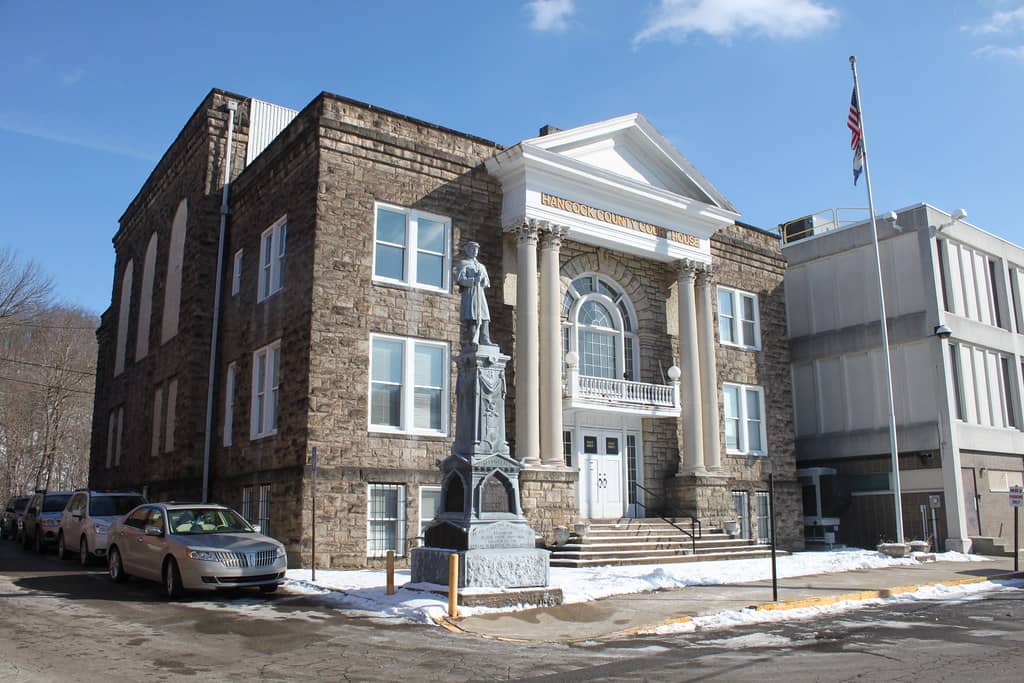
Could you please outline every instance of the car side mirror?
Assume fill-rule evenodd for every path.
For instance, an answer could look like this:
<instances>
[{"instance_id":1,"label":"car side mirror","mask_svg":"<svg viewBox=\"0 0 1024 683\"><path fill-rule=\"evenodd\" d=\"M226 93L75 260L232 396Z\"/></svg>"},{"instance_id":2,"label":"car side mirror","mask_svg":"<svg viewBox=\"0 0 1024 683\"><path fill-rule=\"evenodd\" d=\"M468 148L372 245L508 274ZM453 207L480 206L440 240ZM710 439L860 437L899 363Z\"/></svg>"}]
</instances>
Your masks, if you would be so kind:
<instances>
[{"instance_id":1,"label":"car side mirror","mask_svg":"<svg viewBox=\"0 0 1024 683\"><path fill-rule=\"evenodd\" d=\"M162 537L164 535L162 528L153 526L146 527L144 532L146 536Z\"/></svg>"}]
</instances>

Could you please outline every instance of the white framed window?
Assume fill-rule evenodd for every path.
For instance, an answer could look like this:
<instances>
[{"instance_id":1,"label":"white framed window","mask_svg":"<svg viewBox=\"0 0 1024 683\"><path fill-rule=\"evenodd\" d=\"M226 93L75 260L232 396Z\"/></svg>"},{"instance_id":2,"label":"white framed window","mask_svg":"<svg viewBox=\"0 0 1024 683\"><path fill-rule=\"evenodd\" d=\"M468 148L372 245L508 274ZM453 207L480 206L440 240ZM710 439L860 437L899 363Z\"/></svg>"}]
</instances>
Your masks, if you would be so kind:
<instances>
[{"instance_id":1,"label":"white framed window","mask_svg":"<svg viewBox=\"0 0 1024 683\"><path fill-rule=\"evenodd\" d=\"M763 544L771 543L771 514L769 493L764 491L757 491L755 495L757 523L757 542Z\"/></svg>"},{"instance_id":2,"label":"white framed window","mask_svg":"<svg viewBox=\"0 0 1024 683\"><path fill-rule=\"evenodd\" d=\"M256 439L276 433L278 418L278 405L280 374L280 339L256 351L253 356L251 421L251 438Z\"/></svg>"},{"instance_id":3,"label":"white framed window","mask_svg":"<svg viewBox=\"0 0 1024 683\"><path fill-rule=\"evenodd\" d=\"M231 295L236 297L240 292L241 275L243 250L240 249L234 253L233 260L233 265L231 287Z\"/></svg>"},{"instance_id":4,"label":"white framed window","mask_svg":"<svg viewBox=\"0 0 1024 683\"><path fill-rule=\"evenodd\" d=\"M450 286L451 256L451 219L417 210L375 203L374 280L439 291L448 291Z\"/></svg>"},{"instance_id":5,"label":"white framed window","mask_svg":"<svg viewBox=\"0 0 1024 683\"><path fill-rule=\"evenodd\" d=\"M755 386L725 383L723 387L723 396L726 450L731 453L757 455L767 455L767 441L764 414L764 396L762 387Z\"/></svg>"},{"instance_id":6,"label":"white framed window","mask_svg":"<svg viewBox=\"0 0 1024 683\"><path fill-rule=\"evenodd\" d=\"M253 509L252 505L253 501L253 485L249 485L242 488L241 511L242 517L247 521L252 522L252 515Z\"/></svg>"},{"instance_id":7,"label":"white framed window","mask_svg":"<svg viewBox=\"0 0 1024 683\"><path fill-rule=\"evenodd\" d=\"M260 253L257 302L261 302L278 291L283 287L283 268L286 249L287 227L287 217L283 217L261 234Z\"/></svg>"},{"instance_id":8,"label":"white framed window","mask_svg":"<svg viewBox=\"0 0 1024 683\"><path fill-rule=\"evenodd\" d=\"M260 533L266 535L270 535L270 527L271 485L270 483L264 483L259 485L258 512L258 517L257 522L260 528Z\"/></svg>"},{"instance_id":9,"label":"white framed window","mask_svg":"<svg viewBox=\"0 0 1024 683\"><path fill-rule=\"evenodd\" d=\"M420 486L419 517L419 537L423 537L426 529L434 520L441 509L441 486L425 486Z\"/></svg>"},{"instance_id":10,"label":"white framed window","mask_svg":"<svg viewBox=\"0 0 1024 683\"><path fill-rule=\"evenodd\" d=\"M394 551L396 556L405 556L405 499L406 487L402 484L369 483L368 488L368 502L367 557L383 557L389 549Z\"/></svg>"},{"instance_id":11,"label":"white framed window","mask_svg":"<svg viewBox=\"0 0 1024 683\"><path fill-rule=\"evenodd\" d=\"M761 345L759 322L758 300L756 295L725 287L717 287L718 298L719 334L721 344L737 346L752 349L760 349Z\"/></svg>"},{"instance_id":12,"label":"white framed window","mask_svg":"<svg viewBox=\"0 0 1024 683\"><path fill-rule=\"evenodd\" d=\"M371 335L370 382L370 429L376 431L391 431L446 435L448 430L449 382L449 348L447 343L409 338Z\"/></svg>"},{"instance_id":13,"label":"white framed window","mask_svg":"<svg viewBox=\"0 0 1024 683\"><path fill-rule=\"evenodd\" d=\"M231 446L233 442L233 421L235 397L236 393L237 367L236 363L232 362L228 366L226 374L224 392L225 398L223 428L223 446Z\"/></svg>"},{"instance_id":14,"label":"white framed window","mask_svg":"<svg viewBox=\"0 0 1024 683\"><path fill-rule=\"evenodd\" d=\"M592 273L577 277L572 281L563 300L562 313L566 318L563 329L563 356L570 351L576 351L580 358L579 370L581 375L601 378L636 380L635 370L637 366L636 317L630 300L618 284L606 277Z\"/></svg>"}]
</instances>

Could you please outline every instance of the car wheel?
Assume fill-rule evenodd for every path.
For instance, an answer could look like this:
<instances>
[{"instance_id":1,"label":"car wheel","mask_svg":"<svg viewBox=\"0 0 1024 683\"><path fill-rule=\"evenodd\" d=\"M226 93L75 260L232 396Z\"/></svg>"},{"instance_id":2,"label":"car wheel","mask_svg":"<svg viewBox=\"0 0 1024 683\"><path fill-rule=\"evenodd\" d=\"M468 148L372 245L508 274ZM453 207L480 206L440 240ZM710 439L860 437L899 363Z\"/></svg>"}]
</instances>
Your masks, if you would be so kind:
<instances>
[{"instance_id":1,"label":"car wheel","mask_svg":"<svg viewBox=\"0 0 1024 683\"><path fill-rule=\"evenodd\" d=\"M180 572L176 562L172 557L165 562L164 575L164 592L166 597L172 600L180 598L184 592Z\"/></svg>"},{"instance_id":2,"label":"car wheel","mask_svg":"<svg viewBox=\"0 0 1024 683\"><path fill-rule=\"evenodd\" d=\"M115 582L121 583L127 580L128 576L125 572L123 566L120 553L115 545L109 550L108 561L108 569L110 578Z\"/></svg>"},{"instance_id":3,"label":"car wheel","mask_svg":"<svg viewBox=\"0 0 1024 683\"><path fill-rule=\"evenodd\" d=\"M58 535L57 553L58 559L65 560L70 559L70 555L67 551L63 534L62 530Z\"/></svg>"},{"instance_id":4,"label":"car wheel","mask_svg":"<svg viewBox=\"0 0 1024 683\"><path fill-rule=\"evenodd\" d=\"M36 534L35 534L33 546L34 550L37 554L44 554L44 547L42 541L42 537L38 530Z\"/></svg>"},{"instance_id":5,"label":"car wheel","mask_svg":"<svg viewBox=\"0 0 1024 683\"><path fill-rule=\"evenodd\" d=\"M91 556L89 552L86 538L84 534L80 539L79 552L79 562L82 567L88 566Z\"/></svg>"},{"instance_id":6,"label":"car wheel","mask_svg":"<svg viewBox=\"0 0 1024 683\"><path fill-rule=\"evenodd\" d=\"M278 584L270 584L268 585L263 585L259 586L260 592L264 594L270 594L275 592L278 588Z\"/></svg>"}]
</instances>

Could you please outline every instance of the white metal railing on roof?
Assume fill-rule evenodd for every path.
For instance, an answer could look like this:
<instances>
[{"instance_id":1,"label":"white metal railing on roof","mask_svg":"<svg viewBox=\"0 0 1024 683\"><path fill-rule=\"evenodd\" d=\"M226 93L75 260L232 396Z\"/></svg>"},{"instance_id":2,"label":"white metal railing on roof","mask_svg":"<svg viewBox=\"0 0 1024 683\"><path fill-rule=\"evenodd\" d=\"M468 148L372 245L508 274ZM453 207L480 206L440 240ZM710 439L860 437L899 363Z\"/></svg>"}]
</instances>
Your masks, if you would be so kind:
<instances>
[{"instance_id":1,"label":"white metal railing on roof","mask_svg":"<svg viewBox=\"0 0 1024 683\"><path fill-rule=\"evenodd\" d=\"M834 208L821 211L795 219L779 225L780 236L783 247L794 242L811 237L842 229L869 219L870 215L868 208Z\"/></svg>"}]
</instances>

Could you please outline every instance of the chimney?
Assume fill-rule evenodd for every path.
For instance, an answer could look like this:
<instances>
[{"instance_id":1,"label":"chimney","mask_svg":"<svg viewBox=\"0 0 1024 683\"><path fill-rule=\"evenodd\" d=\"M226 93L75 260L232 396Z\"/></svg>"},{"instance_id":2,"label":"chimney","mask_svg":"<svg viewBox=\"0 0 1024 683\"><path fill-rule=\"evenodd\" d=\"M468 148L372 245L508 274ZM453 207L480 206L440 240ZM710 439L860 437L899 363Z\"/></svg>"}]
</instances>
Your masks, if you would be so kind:
<instances>
[{"instance_id":1,"label":"chimney","mask_svg":"<svg viewBox=\"0 0 1024 683\"><path fill-rule=\"evenodd\" d=\"M542 126L539 130L539 136L545 136L553 134L561 131L561 129L549 124Z\"/></svg>"}]
</instances>

